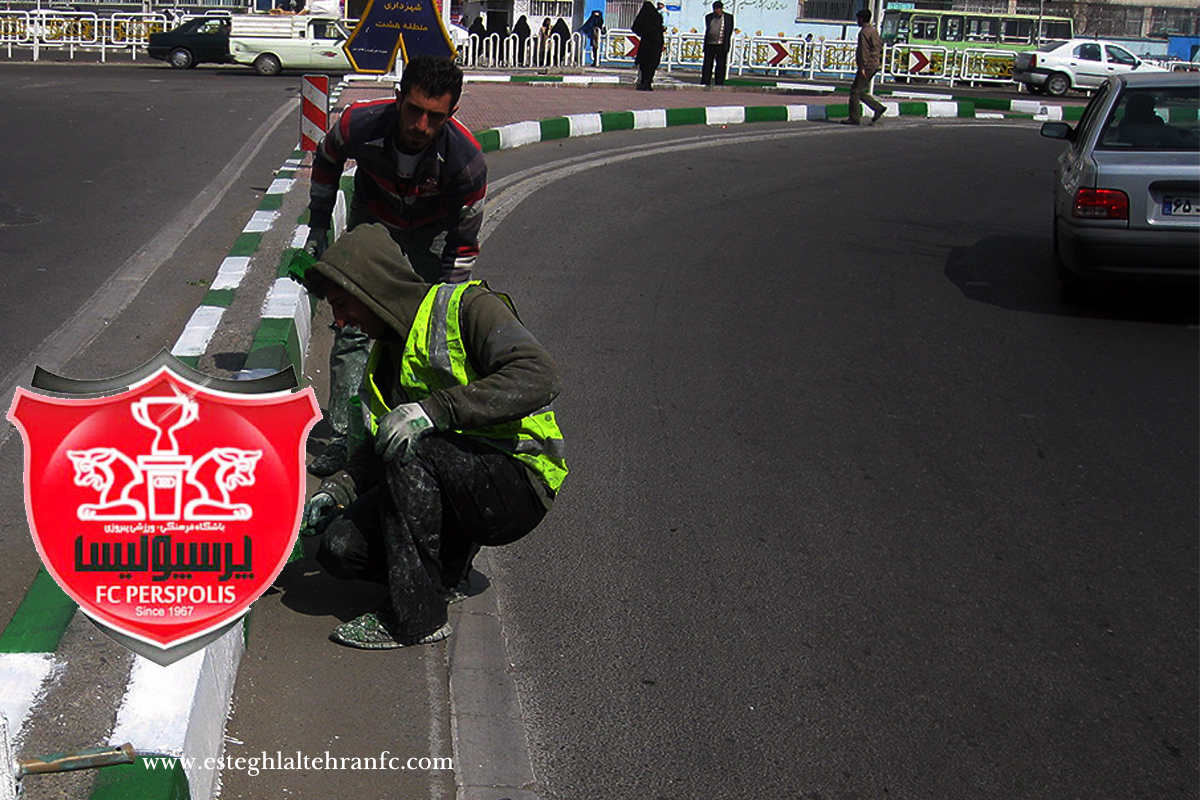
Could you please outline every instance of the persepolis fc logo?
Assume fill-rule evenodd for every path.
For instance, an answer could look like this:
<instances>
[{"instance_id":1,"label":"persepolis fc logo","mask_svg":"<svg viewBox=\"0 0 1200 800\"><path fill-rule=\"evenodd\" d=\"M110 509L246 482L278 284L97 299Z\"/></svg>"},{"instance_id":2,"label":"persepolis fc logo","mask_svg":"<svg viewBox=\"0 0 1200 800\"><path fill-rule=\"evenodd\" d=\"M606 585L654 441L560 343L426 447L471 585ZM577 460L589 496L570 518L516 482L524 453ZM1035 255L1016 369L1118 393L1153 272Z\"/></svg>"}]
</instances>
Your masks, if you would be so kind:
<instances>
[{"instance_id":1,"label":"persepolis fc logo","mask_svg":"<svg viewBox=\"0 0 1200 800\"><path fill-rule=\"evenodd\" d=\"M129 646L146 655L145 643L162 651L195 649L184 645L230 626L268 588L286 562L297 535L304 482L303 442L320 413L312 389L258 395L220 391L190 382L167 365L110 397L50 397L18 388L8 418L18 426L25 443L24 478L27 517L37 550L52 577L94 622L144 646Z\"/></svg>"}]
</instances>

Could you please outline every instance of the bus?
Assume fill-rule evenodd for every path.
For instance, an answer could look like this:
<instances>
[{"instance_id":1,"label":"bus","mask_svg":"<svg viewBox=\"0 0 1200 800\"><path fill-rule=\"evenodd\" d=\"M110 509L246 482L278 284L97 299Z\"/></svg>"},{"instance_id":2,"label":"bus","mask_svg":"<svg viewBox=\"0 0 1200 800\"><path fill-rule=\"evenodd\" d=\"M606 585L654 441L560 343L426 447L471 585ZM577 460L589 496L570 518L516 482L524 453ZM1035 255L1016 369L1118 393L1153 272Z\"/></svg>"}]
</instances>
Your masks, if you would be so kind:
<instances>
[{"instance_id":1,"label":"bus","mask_svg":"<svg viewBox=\"0 0 1200 800\"><path fill-rule=\"evenodd\" d=\"M1031 50L1046 40L1067 40L1073 38L1073 20L1069 18L1033 15L914 9L885 9L880 32L885 45L922 45L949 49L986 48L1014 51Z\"/></svg>"}]
</instances>

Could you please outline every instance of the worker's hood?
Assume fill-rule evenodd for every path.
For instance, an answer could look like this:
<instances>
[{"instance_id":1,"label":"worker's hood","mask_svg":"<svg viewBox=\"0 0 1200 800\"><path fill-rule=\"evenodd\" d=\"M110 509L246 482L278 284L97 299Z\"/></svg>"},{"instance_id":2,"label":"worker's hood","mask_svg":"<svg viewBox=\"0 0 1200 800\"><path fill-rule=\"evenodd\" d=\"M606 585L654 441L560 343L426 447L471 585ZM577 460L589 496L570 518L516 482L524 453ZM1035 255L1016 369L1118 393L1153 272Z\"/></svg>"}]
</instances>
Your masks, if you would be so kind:
<instances>
[{"instance_id":1,"label":"worker's hood","mask_svg":"<svg viewBox=\"0 0 1200 800\"><path fill-rule=\"evenodd\" d=\"M363 302L402 338L406 338L421 303L430 288L415 272L406 256L382 224L361 225L337 238L313 267L319 274L332 281Z\"/></svg>"}]
</instances>

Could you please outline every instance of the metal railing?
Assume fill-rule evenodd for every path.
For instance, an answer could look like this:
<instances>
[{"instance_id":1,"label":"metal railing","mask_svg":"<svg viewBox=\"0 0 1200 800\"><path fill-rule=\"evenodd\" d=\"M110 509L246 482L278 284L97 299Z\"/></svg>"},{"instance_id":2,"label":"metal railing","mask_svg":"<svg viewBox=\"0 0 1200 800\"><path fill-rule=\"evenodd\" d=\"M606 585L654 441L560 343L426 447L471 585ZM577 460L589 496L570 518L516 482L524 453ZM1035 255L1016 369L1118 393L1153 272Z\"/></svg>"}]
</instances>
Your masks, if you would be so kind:
<instances>
[{"instance_id":1,"label":"metal railing","mask_svg":"<svg viewBox=\"0 0 1200 800\"><path fill-rule=\"evenodd\" d=\"M111 52L128 52L133 60L147 45L150 34L171 29L189 16L161 13L121 13L105 19L93 13L0 11L0 50L6 49L11 59L16 48L31 49L35 62L45 50L66 51L71 58L77 50L98 51L103 62ZM757 75L848 80L855 74L855 40L808 40L798 37L735 35L727 64L730 75ZM905 44L886 48L882 81L927 81L935 83L1011 83L1016 51L980 48L960 50ZM459 63L471 69L543 68L553 70L572 69L591 64L591 47L577 31L564 40L554 33L545 43L536 36L471 35L459 48ZM700 69L703 59L703 34L677 31L665 37L662 69ZM601 36L598 48L600 67L632 67L639 39L629 30L609 29Z\"/></svg>"},{"instance_id":2,"label":"metal railing","mask_svg":"<svg viewBox=\"0 0 1200 800\"><path fill-rule=\"evenodd\" d=\"M13 57L14 48L27 48L32 50L32 60L38 61L43 50L59 52L65 50L72 59L77 51L99 51L103 62L110 51L127 51L135 58L139 49L144 49L151 33L167 30L175 24L166 14L122 13L106 18L87 12L41 11L28 12L0 11L0 47L6 49L9 57Z\"/></svg>"}]
</instances>

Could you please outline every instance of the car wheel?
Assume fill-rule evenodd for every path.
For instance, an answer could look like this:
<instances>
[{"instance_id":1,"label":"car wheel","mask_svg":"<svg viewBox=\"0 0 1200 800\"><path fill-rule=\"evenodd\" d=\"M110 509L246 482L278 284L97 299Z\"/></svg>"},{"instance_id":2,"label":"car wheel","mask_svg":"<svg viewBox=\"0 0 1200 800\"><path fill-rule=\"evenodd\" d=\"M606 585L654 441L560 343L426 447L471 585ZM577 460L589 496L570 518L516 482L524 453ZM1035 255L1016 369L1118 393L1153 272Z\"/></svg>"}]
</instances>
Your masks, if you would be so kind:
<instances>
[{"instance_id":1,"label":"car wheel","mask_svg":"<svg viewBox=\"0 0 1200 800\"><path fill-rule=\"evenodd\" d=\"M190 51L185 48L175 48L169 52L168 60L171 66L177 69L187 69L195 66L194 58Z\"/></svg>"},{"instance_id":2,"label":"car wheel","mask_svg":"<svg viewBox=\"0 0 1200 800\"><path fill-rule=\"evenodd\" d=\"M255 59L253 66L257 73L264 76L274 76L279 74L282 69L281 63L278 57L268 53L264 53Z\"/></svg>"},{"instance_id":3,"label":"car wheel","mask_svg":"<svg viewBox=\"0 0 1200 800\"><path fill-rule=\"evenodd\" d=\"M1068 75L1060 72L1056 72L1049 76L1043 86L1046 93L1052 96L1058 97L1066 94L1071 89L1071 81Z\"/></svg>"}]
</instances>

